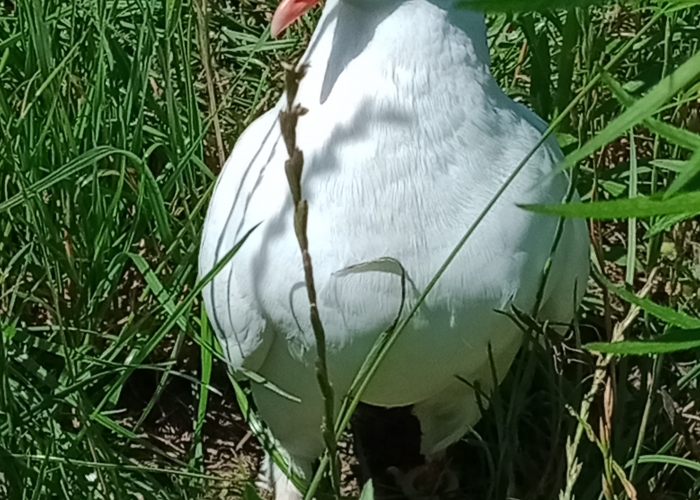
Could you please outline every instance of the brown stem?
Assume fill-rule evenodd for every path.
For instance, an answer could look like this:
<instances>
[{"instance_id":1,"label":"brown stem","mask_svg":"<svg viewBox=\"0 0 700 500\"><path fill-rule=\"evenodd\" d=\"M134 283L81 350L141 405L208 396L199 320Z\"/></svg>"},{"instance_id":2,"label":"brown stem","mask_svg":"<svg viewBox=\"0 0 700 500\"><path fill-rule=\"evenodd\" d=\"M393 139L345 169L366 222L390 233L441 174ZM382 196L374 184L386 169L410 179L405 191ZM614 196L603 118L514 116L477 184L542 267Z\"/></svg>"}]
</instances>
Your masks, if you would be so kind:
<instances>
[{"instance_id":1,"label":"brown stem","mask_svg":"<svg viewBox=\"0 0 700 500\"><path fill-rule=\"evenodd\" d=\"M307 293L310 306L310 320L316 343L317 354L316 367L316 375L324 401L323 436L331 459L331 482L336 494L339 495L340 474L337 459L337 444L334 433L334 394L328 372L325 333L318 309L312 262L307 234L308 212L308 202L302 198L301 180L303 171L304 157L296 142L296 129L299 117L303 116L307 110L294 102L300 82L306 71L306 67L302 66L298 69L286 65L285 70L286 77L287 109L280 112L279 118L282 136L289 155L288 159L285 163L285 169L294 207L294 229L302 256Z\"/></svg>"}]
</instances>

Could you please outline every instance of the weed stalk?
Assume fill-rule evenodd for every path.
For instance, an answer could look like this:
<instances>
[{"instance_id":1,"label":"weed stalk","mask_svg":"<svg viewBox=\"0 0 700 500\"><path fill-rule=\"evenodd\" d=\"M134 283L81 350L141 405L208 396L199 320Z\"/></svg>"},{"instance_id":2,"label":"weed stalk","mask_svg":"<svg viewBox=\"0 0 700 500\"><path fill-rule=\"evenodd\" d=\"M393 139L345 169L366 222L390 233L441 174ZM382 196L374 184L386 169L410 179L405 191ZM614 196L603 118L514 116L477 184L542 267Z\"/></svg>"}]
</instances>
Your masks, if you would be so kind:
<instances>
[{"instance_id":1,"label":"weed stalk","mask_svg":"<svg viewBox=\"0 0 700 500\"><path fill-rule=\"evenodd\" d=\"M316 376L324 401L323 435L328 454L331 458L331 483L334 491L339 497L340 479L339 464L337 454L337 442L334 432L334 392L328 374L325 333L318 309L312 262L307 234L308 210L307 200L303 199L301 181L304 163L303 152L297 147L296 129L299 118L308 111L299 104L294 104L299 85L306 72L306 66L302 65L297 68L292 66L285 66L285 82L287 97L287 109L280 112L279 117L281 131L289 156L285 163L285 169L294 207L294 228L302 256L307 293L310 307L310 319L316 343L317 354L316 367Z\"/></svg>"}]
</instances>

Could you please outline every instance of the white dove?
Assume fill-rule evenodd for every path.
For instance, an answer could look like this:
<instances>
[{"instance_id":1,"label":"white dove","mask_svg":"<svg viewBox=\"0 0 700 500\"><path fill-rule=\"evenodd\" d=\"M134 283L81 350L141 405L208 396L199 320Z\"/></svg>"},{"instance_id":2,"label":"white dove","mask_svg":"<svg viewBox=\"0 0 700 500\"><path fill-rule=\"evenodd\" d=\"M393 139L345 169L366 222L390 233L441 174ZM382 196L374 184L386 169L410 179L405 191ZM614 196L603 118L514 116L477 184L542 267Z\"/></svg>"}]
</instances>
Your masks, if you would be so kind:
<instances>
[{"instance_id":1,"label":"white dove","mask_svg":"<svg viewBox=\"0 0 700 500\"><path fill-rule=\"evenodd\" d=\"M502 91L491 74L484 15L456 8L447 0L329 0L300 64L309 65L295 100L309 111L297 121L297 142L305 157L302 188L309 205L308 235L321 319L325 328L330 377L338 400L343 396L378 336L392 325L402 305L401 275L379 264L353 267L368 262L399 262L410 283L403 311L409 310L444 261L502 185L540 139L547 125L523 105L514 102ZM293 207L284 168L288 156L280 131L278 115L287 103L284 95L276 106L251 124L240 137L219 178L205 222L200 253L200 274L205 274L256 225L239 251L203 291L205 307L231 366L257 372L274 385L300 399L297 403L259 384L251 385L259 415L301 476L309 478L312 464L325 449L322 436L323 402L315 374L316 345L310 322L302 261L293 226ZM480 419L474 391L459 378L478 383L486 392L493 386L488 351L491 346L499 379L504 376L519 348L523 332L501 311L516 307L529 312L534 306L559 219L526 212L518 204L562 202L568 190L569 179L556 168L563 155L552 137L538 149L493 206L426 299L383 362L363 396L363 402L380 407L408 407L420 423L420 450L430 464ZM583 220L566 220L537 316L550 321L569 323L585 290L589 268L589 238ZM272 34L278 34L319 0L283 0L273 17ZM297 489L273 466L272 477L276 500L300 499Z\"/></svg>"}]
</instances>

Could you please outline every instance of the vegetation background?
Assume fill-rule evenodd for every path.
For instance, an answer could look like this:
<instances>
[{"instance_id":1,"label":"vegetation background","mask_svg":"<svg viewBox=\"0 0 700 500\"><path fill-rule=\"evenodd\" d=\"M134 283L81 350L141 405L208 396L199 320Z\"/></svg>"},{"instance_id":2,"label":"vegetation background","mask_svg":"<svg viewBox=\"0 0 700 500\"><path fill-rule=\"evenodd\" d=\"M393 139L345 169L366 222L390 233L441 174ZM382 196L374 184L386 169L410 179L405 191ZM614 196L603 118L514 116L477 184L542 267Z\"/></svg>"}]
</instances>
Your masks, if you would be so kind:
<instances>
[{"instance_id":1,"label":"vegetation background","mask_svg":"<svg viewBox=\"0 0 700 500\"><path fill-rule=\"evenodd\" d=\"M196 260L202 222L215 177L241 131L280 96L282 61L294 61L308 42L318 10L293 27L282 40L270 40L268 27L275 0L4 0L0 8L0 456L0 499L95 499L256 498L251 485L260 451L243 418L255 419L242 391L232 388L199 303ZM475 432L461 443L470 459L473 496L480 499L700 499L700 239L700 83L700 2L692 0L620 2L561 1L553 11L543 0L464 0L463 5L491 10L489 31L494 73L507 92L557 124L556 132L586 204L538 210L592 217L594 275L578 325L563 339L518 311L509 312L529 334L527 344Z\"/></svg>"}]
</instances>

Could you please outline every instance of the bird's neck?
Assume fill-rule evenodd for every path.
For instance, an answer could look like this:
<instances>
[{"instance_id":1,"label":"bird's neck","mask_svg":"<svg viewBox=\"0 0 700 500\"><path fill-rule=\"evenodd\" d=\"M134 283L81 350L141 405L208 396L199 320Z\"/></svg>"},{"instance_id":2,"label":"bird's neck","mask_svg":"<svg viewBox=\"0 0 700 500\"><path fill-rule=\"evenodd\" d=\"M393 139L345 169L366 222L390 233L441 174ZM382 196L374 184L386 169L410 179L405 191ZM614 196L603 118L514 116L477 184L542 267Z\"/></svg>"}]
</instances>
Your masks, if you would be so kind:
<instances>
[{"instance_id":1,"label":"bird's neck","mask_svg":"<svg viewBox=\"0 0 700 500\"><path fill-rule=\"evenodd\" d=\"M320 89L307 88L307 97L317 95L322 105L337 88L339 81L352 78L348 85L364 86L369 92L371 85L376 84L380 73L389 78L401 78L404 72L420 80L422 74L429 78L443 77L458 80L467 92L472 85L474 93L493 82L490 73L484 14L452 8L449 0L329 0L306 53L302 60L310 65L309 79L321 85ZM417 92L421 83L417 80ZM347 92L347 85L342 89Z\"/></svg>"}]
</instances>

